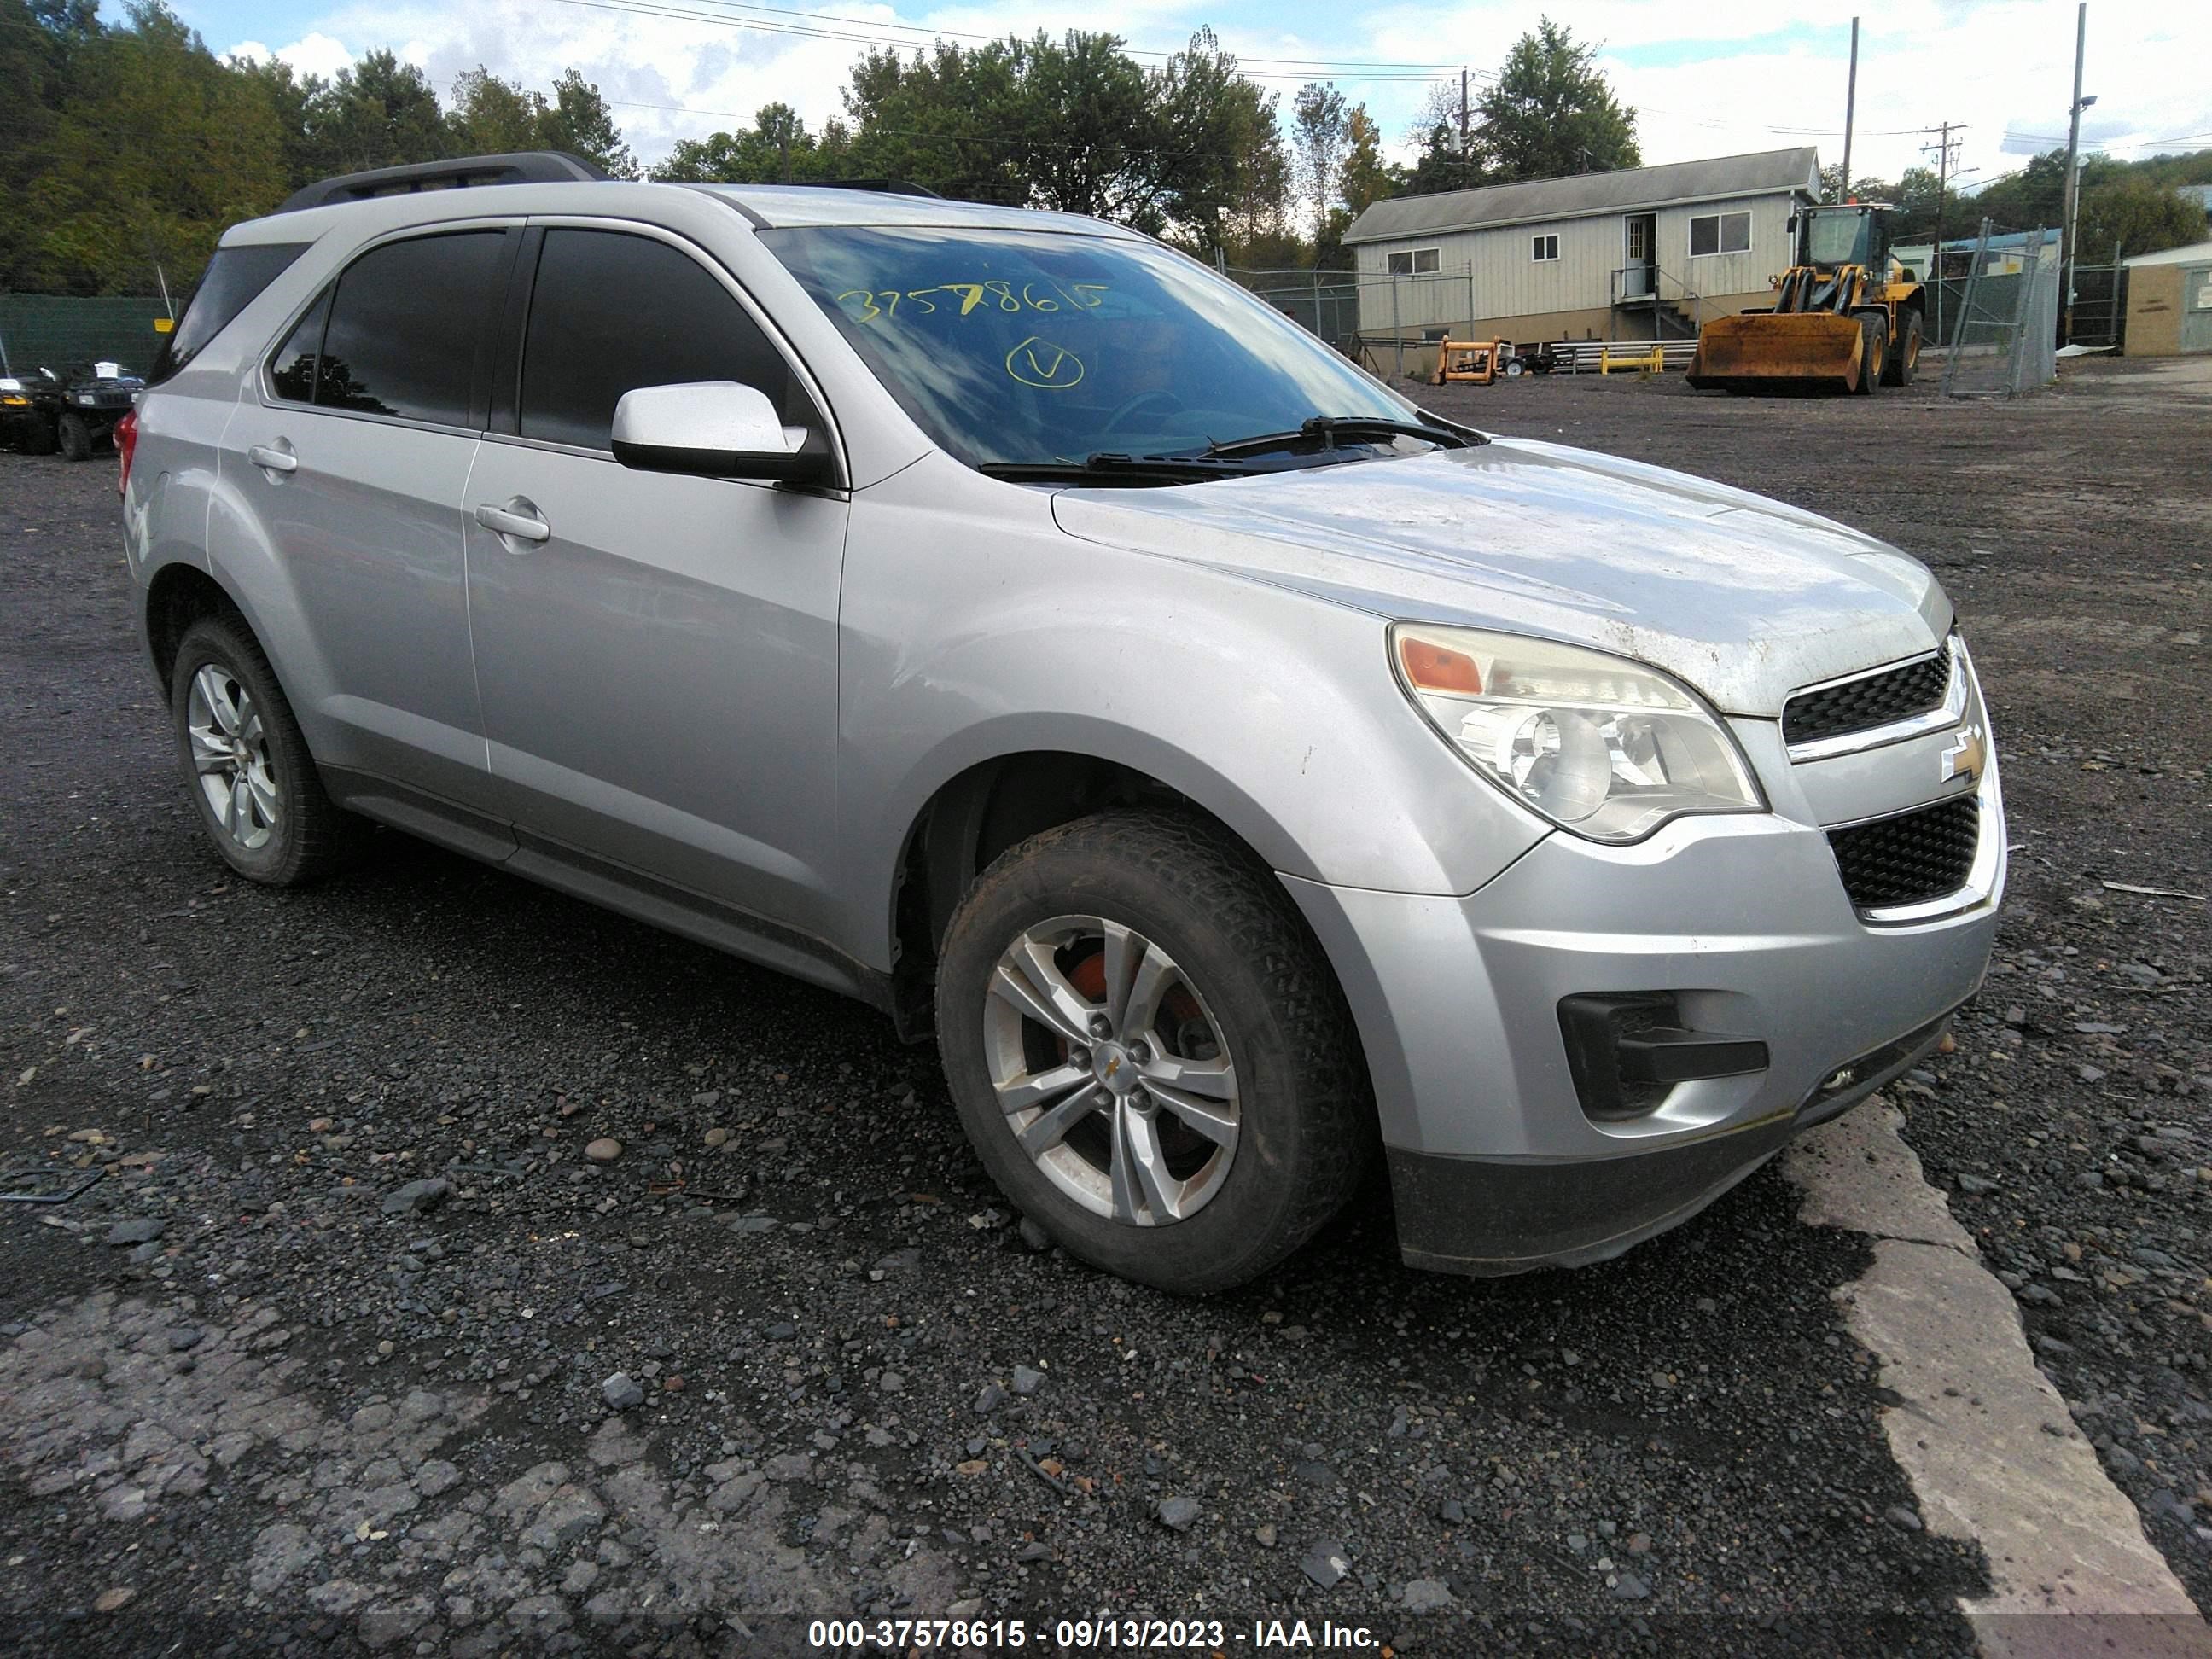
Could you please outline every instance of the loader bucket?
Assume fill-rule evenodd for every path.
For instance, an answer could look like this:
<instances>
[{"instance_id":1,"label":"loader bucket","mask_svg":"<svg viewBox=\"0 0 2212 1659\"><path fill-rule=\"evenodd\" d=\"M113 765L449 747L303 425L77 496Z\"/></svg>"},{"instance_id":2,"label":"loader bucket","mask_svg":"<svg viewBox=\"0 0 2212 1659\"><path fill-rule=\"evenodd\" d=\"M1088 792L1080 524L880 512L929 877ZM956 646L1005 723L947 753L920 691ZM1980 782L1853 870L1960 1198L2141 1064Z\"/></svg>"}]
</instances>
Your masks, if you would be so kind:
<instances>
[{"instance_id":1,"label":"loader bucket","mask_svg":"<svg viewBox=\"0 0 2212 1659\"><path fill-rule=\"evenodd\" d=\"M1832 313L1753 313L1713 319L1705 325L1687 379L1692 386L1723 388L1740 392L1847 392L1858 391L1864 373L1863 333L1857 319Z\"/></svg>"}]
</instances>

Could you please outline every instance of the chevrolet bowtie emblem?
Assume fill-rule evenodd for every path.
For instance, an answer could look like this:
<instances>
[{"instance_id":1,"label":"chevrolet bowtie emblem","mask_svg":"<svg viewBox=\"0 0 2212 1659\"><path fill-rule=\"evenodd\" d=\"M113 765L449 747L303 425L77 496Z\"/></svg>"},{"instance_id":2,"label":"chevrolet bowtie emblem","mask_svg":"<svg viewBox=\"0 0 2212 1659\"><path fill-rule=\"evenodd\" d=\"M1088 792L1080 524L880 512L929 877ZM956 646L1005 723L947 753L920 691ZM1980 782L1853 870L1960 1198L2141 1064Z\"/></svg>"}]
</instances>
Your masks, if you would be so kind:
<instances>
[{"instance_id":1,"label":"chevrolet bowtie emblem","mask_svg":"<svg viewBox=\"0 0 2212 1659\"><path fill-rule=\"evenodd\" d=\"M1978 726L1970 725L1958 729L1952 744L1941 754L1939 781L1947 781L1958 777L1978 779L1986 763L1985 740Z\"/></svg>"}]
</instances>

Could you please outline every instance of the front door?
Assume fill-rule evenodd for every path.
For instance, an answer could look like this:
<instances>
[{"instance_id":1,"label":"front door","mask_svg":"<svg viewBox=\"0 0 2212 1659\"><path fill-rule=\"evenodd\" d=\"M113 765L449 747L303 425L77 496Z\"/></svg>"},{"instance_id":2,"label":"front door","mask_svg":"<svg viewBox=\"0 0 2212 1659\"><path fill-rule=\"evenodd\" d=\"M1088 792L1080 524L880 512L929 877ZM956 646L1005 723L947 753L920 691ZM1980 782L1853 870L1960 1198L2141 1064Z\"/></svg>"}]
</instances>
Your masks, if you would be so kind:
<instances>
[{"instance_id":1,"label":"front door","mask_svg":"<svg viewBox=\"0 0 2212 1659\"><path fill-rule=\"evenodd\" d=\"M285 669L325 763L387 779L483 811L490 787L470 644L460 506L478 445L477 395L488 380L490 319L505 289L510 231L488 227L413 237L374 246L353 262L295 323L270 362L266 396L243 405L226 432L223 471L229 495L284 567L301 641Z\"/></svg>"},{"instance_id":2,"label":"front door","mask_svg":"<svg viewBox=\"0 0 2212 1659\"><path fill-rule=\"evenodd\" d=\"M760 387L795 416L790 368L718 271L688 247L634 230L552 223L522 258L533 270L514 410L487 435L468 489L469 595L491 769L517 830L820 937L829 930L828 863L834 839L837 603L848 505L842 500L757 483L628 470L609 451L611 419L622 392L642 386L729 379Z\"/></svg>"},{"instance_id":3,"label":"front door","mask_svg":"<svg viewBox=\"0 0 2212 1659\"><path fill-rule=\"evenodd\" d=\"M1624 266L1621 298L1625 300L1646 299L1654 293L1654 247L1656 240L1656 217L1650 214L1626 216L1624 222Z\"/></svg>"},{"instance_id":4,"label":"front door","mask_svg":"<svg viewBox=\"0 0 2212 1659\"><path fill-rule=\"evenodd\" d=\"M2212 265L2184 268L2182 274L2182 313L2179 345L2184 352L2212 351Z\"/></svg>"}]
</instances>

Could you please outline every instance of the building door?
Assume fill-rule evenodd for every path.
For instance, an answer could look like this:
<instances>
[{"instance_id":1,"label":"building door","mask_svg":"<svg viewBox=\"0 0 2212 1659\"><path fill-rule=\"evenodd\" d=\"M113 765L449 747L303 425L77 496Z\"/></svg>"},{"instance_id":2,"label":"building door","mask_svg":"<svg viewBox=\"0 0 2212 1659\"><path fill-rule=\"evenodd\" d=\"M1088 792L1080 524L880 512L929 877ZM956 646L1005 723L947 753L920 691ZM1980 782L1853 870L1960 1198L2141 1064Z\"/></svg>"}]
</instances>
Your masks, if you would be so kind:
<instances>
[{"instance_id":1,"label":"building door","mask_svg":"<svg viewBox=\"0 0 2212 1659\"><path fill-rule=\"evenodd\" d=\"M1655 292L1656 276L1653 254L1656 243L1656 215L1629 215L1624 220L1625 234L1624 266L1620 292L1622 300L1646 299Z\"/></svg>"},{"instance_id":2,"label":"building door","mask_svg":"<svg viewBox=\"0 0 2212 1659\"><path fill-rule=\"evenodd\" d=\"M2212 265L2185 268L2182 273L2182 313L2179 345L2183 352L2212 351Z\"/></svg>"}]
</instances>

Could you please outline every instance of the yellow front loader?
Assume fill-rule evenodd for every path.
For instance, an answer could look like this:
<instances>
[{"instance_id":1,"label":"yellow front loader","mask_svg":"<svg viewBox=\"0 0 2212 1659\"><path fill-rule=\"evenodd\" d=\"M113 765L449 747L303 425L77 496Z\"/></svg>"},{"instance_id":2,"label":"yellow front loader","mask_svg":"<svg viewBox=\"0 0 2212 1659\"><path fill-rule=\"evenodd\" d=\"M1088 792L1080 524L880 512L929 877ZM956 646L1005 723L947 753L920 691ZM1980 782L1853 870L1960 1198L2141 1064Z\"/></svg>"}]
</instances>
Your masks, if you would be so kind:
<instances>
[{"instance_id":1,"label":"yellow front loader","mask_svg":"<svg viewBox=\"0 0 2212 1659\"><path fill-rule=\"evenodd\" d=\"M1871 394L1880 385L1910 386L1917 372L1923 337L1923 286L1890 254L1886 205L1853 203L1805 208L1792 218L1796 263L1776 280L1776 305L1705 323L1687 379L1693 387L1717 387L1737 393L1844 392Z\"/></svg>"}]
</instances>

